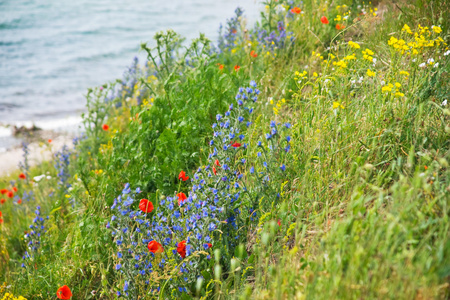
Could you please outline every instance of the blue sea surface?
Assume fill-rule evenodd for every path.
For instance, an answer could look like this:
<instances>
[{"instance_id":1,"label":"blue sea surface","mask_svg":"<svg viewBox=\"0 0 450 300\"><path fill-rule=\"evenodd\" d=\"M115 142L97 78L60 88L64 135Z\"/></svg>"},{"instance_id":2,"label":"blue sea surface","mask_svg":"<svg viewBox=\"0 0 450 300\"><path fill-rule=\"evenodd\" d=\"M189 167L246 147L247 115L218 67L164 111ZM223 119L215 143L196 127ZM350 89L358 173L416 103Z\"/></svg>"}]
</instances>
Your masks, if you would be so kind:
<instances>
[{"instance_id":1,"label":"blue sea surface","mask_svg":"<svg viewBox=\"0 0 450 300\"><path fill-rule=\"evenodd\" d=\"M95 1L81 0L74 1L62 0L0 0L0 124L19 124L24 121L32 122L48 119L61 119L68 115L78 114L85 106L85 94L88 87L96 86L122 77L124 70L132 63L134 56L144 59L144 54L139 52L140 42L148 42L151 46L154 33L171 28L189 40L198 36L200 32L205 33L212 41L217 42L219 25L234 15L234 9L238 6L243 8L249 24L254 23L259 13L259 6L256 0L175 0L169 1L145 0L99 0Z\"/></svg>"}]
</instances>

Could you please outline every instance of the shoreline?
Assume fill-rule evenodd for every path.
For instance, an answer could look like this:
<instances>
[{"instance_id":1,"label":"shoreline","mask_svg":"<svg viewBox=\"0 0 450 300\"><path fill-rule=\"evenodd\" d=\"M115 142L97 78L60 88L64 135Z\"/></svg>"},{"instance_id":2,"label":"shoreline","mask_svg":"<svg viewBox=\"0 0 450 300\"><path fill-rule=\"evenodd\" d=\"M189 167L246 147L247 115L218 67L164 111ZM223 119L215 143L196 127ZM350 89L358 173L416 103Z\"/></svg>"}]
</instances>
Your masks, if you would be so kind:
<instances>
[{"instance_id":1,"label":"shoreline","mask_svg":"<svg viewBox=\"0 0 450 300\"><path fill-rule=\"evenodd\" d=\"M22 142L28 143L28 159L30 168L46 161L51 160L55 153L61 149L64 145L68 145L71 149L73 144L73 139L80 131L79 126L81 123L81 117L77 116L64 119L57 119L34 122L32 123L41 129L15 137L11 125L8 127L1 126L2 132L0 143L0 176L8 176L15 172L19 169L19 165L23 160L23 151ZM21 122L26 128L30 128L31 122Z\"/></svg>"}]
</instances>

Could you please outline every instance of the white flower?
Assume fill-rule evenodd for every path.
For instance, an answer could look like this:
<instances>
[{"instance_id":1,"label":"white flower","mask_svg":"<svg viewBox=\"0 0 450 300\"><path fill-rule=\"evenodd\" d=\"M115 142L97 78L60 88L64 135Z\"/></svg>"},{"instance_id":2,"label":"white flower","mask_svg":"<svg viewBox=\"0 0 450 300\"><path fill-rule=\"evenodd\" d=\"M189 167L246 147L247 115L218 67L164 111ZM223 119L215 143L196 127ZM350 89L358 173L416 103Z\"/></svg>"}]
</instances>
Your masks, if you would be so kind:
<instances>
[{"instance_id":1,"label":"white flower","mask_svg":"<svg viewBox=\"0 0 450 300\"><path fill-rule=\"evenodd\" d=\"M416 62L417 60L415 57L412 61L412 62Z\"/></svg>"},{"instance_id":2,"label":"white flower","mask_svg":"<svg viewBox=\"0 0 450 300\"><path fill-rule=\"evenodd\" d=\"M358 80L358 83L361 84L363 80L363 79L362 75Z\"/></svg>"},{"instance_id":3,"label":"white flower","mask_svg":"<svg viewBox=\"0 0 450 300\"><path fill-rule=\"evenodd\" d=\"M35 182L39 182L41 180L45 177L45 174L44 174L37 176L33 177L33 179Z\"/></svg>"},{"instance_id":4,"label":"white flower","mask_svg":"<svg viewBox=\"0 0 450 300\"><path fill-rule=\"evenodd\" d=\"M433 58L429 58L427 61L427 63L431 65L432 64L434 63L434 59Z\"/></svg>"},{"instance_id":5,"label":"white flower","mask_svg":"<svg viewBox=\"0 0 450 300\"><path fill-rule=\"evenodd\" d=\"M383 85L385 85L385 81L383 81L385 80L381 81L381 85L385 86Z\"/></svg>"},{"instance_id":6,"label":"white flower","mask_svg":"<svg viewBox=\"0 0 450 300\"><path fill-rule=\"evenodd\" d=\"M450 54L450 50L449 50L445 52L444 55L445 56L449 55Z\"/></svg>"},{"instance_id":7,"label":"white flower","mask_svg":"<svg viewBox=\"0 0 450 300\"><path fill-rule=\"evenodd\" d=\"M420 64L419 65L420 68L425 68L426 66L426 64L424 63L422 63Z\"/></svg>"},{"instance_id":8,"label":"white flower","mask_svg":"<svg viewBox=\"0 0 450 300\"><path fill-rule=\"evenodd\" d=\"M374 59L372 60L374 65L376 64L377 60L376 58L372 58Z\"/></svg>"},{"instance_id":9,"label":"white flower","mask_svg":"<svg viewBox=\"0 0 450 300\"><path fill-rule=\"evenodd\" d=\"M439 63L437 63L432 67L437 68L439 65Z\"/></svg>"},{"instance_id":10,"label":"white flower","mask_svg":"<svg viewBox=\"0 0 450 300\"><path fill-rule=\"evenodd\" d=\"M447 104L447 99L445 99L442 103L441 105L444 106L448 105Z\"/></svg>"},{"instance_id":11,"label":"white flower","mask_svg":"<svg viewBox=\"0 0 450 300\"><path fill-rule=\"evenodd\" d=\"M53 177L50 176L47 176L46 179L49 180Z\"/></svg>"}]
</instances>

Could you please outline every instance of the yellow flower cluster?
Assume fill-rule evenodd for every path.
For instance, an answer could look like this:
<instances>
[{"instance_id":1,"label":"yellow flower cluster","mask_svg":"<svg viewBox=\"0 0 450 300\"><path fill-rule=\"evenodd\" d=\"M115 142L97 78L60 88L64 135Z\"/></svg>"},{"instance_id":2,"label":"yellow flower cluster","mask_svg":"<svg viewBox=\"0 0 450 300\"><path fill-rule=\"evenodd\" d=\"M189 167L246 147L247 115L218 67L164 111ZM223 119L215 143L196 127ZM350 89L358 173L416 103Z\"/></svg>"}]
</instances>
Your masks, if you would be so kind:
<instances>
[{"instance_id":1,"label":"yellow flower cluster","mask_svg":"<svg viewBox=\"0 0 450 300\"><path fill-rule=\"evenodd\" d=\"M349 46L355 49L359 49L360 47L360 45L355 42L351 41L349 41L348 44Z\"/></svg>"},{"instance_id":2,"label":"yellow flower cluster","mask_svg":"<svg viewBox=\"0 0 450 300\"><path fill-rule=\"evenodd\" d=\"M21 296L17 297L19 298L15 297L14 296L14 295L10 293L6 293L2 299L3 300L27 300L27 299Z\"/></svg>"},{"instance_id":3,"label":"yellow flower cluster","mask_svg":"<svg viewBox=\"0 0 450 300\"><path fill-rule=\"evenodd\" d=\"M349 55L345 57L344 56L344 60L356 60L356 58L355 54L350 54L352 55Z\"/></svg>"},{"instance_id":4,"label":"yellow flower cluster","mask_svg":"<svg viewBox=\"0 0 450 300\"><path fill-rule=\"evenodd\" d=\"M142 104L144 106L149 106L153 105L154 101L154 98L149 98L151 99L143 99Z\"/></svg>"},{"instance_id":5,"label":"yellow flower cluster","mask_svg":"<svg viewBox=\"0 0 450 300\"><path fill-rule=\"evenodd\" d=\"M347 67L347 65L345 61L341 60L340 61L334 62L333 61L333 65L337 66L342 69L348 68Z\"/></svg>"},{"instance_id":6,"label":"yellow flower cluster","mask_svg":"<svg viewBox=\"0 0 450 300\"><path fill-rule=\"evenodd\" d=\"M274 114L277 115L278 115L280 108L281 110L282 105L286 103L286 101L283 97L283 99L277 101L276 105L273 108ZM270 103L270 104L274 104L274 102L271 98Z\"/></svg>"},{"instance_id":7,"label":"yellow flower cluster","mask_svg":"<svg viewBox=\"0 0 450 300\"><path fill-rule=\"evenodd\" d=\"M345 107L341 104L338 102L334 101L333 104L333 109L335 109L339 108L344 109Z\"/></svg>"},{"instance_id":8,"label":"yellow flower cluster","mask_svg":"<svg viewBox=\"0 0 450 300\"><path fill-rule=\"evenodd\" d=\"M401 86L401 84L397 82L395 84L389 83L386 85L382 87L382 92L391 93L393 92L395 97L404 97L404 93L403 93L399 90Z\"/></svg>"},{"instance_id":9,"label":"yellow flower cluster","mask_svg":"<svg viewBox=\"0 0 450 300\"><path fill-rule=\"evenodd\" d=\"M402 31L414 36L414 40L406 41L403 39L398 39L394 37L391 37L388 42L388 45L392 46L397 51L402 54L407 54L418 55L420 51L424 48L438 47L442 42L445 46L444 40L440 37L428 39L425 36L431 37L432 33L430 31L428 27L423 27L420 25L418 25L418 29L415 33L411 29L406 23L402 29ZM438 34L443 31L439 26L432 26L434 33Z\"/></svg>"},{"instance_id":10,"label":"yellow flower cluster","mask_svg":"<svg viewBox=\"0 0 450 300\"><path fill-rule=\"evenodd\" d=\"M365 48L367 49L362 51L363 57L365 59L372 62L373 60L373 58L374 52L369 49Z\"/></svg>"},{"instance_id":11,"label":"yellow flower cluster","mask_svg":"<svg viewBox=\"0 0 450 300\"><path fill-rule=\"evenodd\" d=\"M301 73L297 71L293 74L295 75L294 79L297 80L302 79L306 79L307 77L306 78L307 74L307 71L304 71Z\"/></svg>"},{"instance_id":12,"label":"yellow flower cluster","mask_svg":"<svg viewBox=\"0 0 450 300\"><path fill-rule=\"evenodd\" d=\"M372 71L369 69L368 69L366 74L368 75L366 76L373 77L377 74L376 73Z\"/></svg>"}]
</instances>

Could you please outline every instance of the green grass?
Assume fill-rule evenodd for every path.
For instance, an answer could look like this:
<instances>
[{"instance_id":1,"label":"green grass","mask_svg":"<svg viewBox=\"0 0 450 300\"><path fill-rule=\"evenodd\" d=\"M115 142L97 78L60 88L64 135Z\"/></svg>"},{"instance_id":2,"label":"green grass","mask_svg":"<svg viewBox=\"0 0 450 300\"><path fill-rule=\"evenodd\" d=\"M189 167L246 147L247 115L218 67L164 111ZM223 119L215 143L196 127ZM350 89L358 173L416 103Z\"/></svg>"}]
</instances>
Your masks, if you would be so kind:
<instances>
[{"instance_id":1,"label":"green grass","mask_svg":"<svg viewBox=\"0 0 450 300\"><path fill-rule=\"evenodd\" d=\"M75 299L112 299L122 278L113 269L117 261L115 245L105 223L111 218L109 207L127 182L140 187L148 198L156 200L162 195L171 195L175 191L189 191L189 185L180 186L177 177L180 170L186 170L190 176L197 167L205 164L215 115L224 112L233 99L238 87L256 79L261 92L253 128L248 131L249 143L256 143L268 129L264 124L271 120L292 123L290 155L274 158L275 163L286 165L286 181L274 173L271 189L281 197L272 199L259 211L261 218L246 238L246 255L238 254L229 263L217 259L206 272L211 274L209 281L187 296L220 299L444 299L449 296L450 265L449 216L450 173L448 169L450 158L450 110L441 103L449 97L449 55L443 55L448 50L449 6L445 1L375 1L370 5L361 1L338 1L332 4L310 0L300 7L305 14L287 20L295 42L268 54L266 49L242 41L236 44L233 51L210 55L207 41L201 36L188 51L195 67L185 68L184 59L172 60L162 54L161 72L151 81L146 76L133 87L130 99L118 96L112 103L102 101L112 84L104 85L104 91L91 90L86 117L87 136L71 155L69 190L58 187L55 168L45 163L31 170L29 178L48 172L53 178L29 185L20 182L19 190L33 190L35 199L20 205L9 202L0 207L4 222L0 228L0 280L5 283L0 293L9 292L32 299L47 299L53 297L58 287L66 284L71 288ZM50 216L40 252L32 262L36 267L23 269L21 257L26 249L23 238L37 204ZM428 39L441 37L443 42L420 50L420 55L412 56L400 53L387 43L392 36L410 41L414 36L402 31L404 23L417 32L419 24L430 28ZM156 37L164 51L179 44L170 44L169 34ZM245 157L249 163L258 162L257 147L247 150ZM376 65L363 58L362 50L371 49L377 61ZM345 3L352 12L347 21L334 21L337 15L345 16ZM258 182L249 179L245 182L251 191L259 191ZM266 28L276 26L276 15L271 15L271 23L261 23ZM325 25L319 22L321 15L326 15L331 24ZM418 66L430 58L436 61L425 68ZM7 187L11 178L2 178L0 188ZM347 27L339 33L334 26L340 22ZM354 50L348 44L350 39L362 47ZM250 49L257 49L258 58L249 57ZM271 14L278 3L267 1ZM112 128L107 133L100 128L106 122ZM390 93L381 90L390 83L394 86ZM440 26L442 33L433 33L432 25ZM338 68L337 61L346 61L347 68ZM373 17L371 9L377 7L378 17ZM357 16L363 6L367 16ZM232 69L236 64L242 66L238 73ZM373 78L367 74L368 68L376 74ZM169 291L159 298L171 298ZM354 60L344 59L352 54L356 55ZM158 56L156 49L150 55Z\"/></svg>"}]
</instances>

